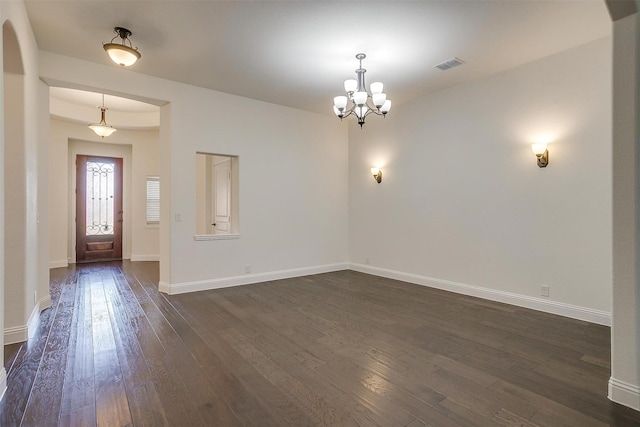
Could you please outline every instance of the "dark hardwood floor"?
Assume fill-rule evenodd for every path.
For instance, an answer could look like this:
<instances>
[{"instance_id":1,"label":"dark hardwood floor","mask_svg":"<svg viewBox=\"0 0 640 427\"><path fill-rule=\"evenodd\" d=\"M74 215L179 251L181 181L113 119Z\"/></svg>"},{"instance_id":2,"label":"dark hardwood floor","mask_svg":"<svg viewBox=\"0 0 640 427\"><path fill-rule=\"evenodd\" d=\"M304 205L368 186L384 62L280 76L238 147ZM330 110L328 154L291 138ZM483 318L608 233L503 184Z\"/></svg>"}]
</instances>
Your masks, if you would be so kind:
<instances>
[{"instance_id":1,"label":"dark hardwood floor","mask_svg":"<svg viewBox=\"0 0 640 427\"><path fill-rule=\"evenodd\" d=\"M51 271L52 307L42 313L38 334L18 349L8 367L8 391L0 405L0 426L236 426L303 426L308 425L359 426L640 426L640 413L610 402L606 397L610 366L610 328L349 271L339 272L169 297L157 292L158 264L121 262L80 265Z\"/></svg>"}]
</instances>

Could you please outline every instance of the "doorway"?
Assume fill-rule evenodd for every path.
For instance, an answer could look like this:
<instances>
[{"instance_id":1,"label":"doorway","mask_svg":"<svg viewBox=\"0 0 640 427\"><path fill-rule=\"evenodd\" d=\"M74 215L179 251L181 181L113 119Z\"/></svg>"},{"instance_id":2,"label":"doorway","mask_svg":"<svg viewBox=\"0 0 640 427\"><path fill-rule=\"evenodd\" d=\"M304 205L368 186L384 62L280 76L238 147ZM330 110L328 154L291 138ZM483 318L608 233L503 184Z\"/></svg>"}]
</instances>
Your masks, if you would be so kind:
<instances>
[{"instance_id":1,"label":"doorway","mask_svg":"<svg viewBox=\"0 0 640 427\"><path fill-rule=\"evenodd\" d=\"M76 263L122 259L122 231L123 215L122 192L122 158L103 157L82 155L76 155Z\"/></svg>"}]
</instances>

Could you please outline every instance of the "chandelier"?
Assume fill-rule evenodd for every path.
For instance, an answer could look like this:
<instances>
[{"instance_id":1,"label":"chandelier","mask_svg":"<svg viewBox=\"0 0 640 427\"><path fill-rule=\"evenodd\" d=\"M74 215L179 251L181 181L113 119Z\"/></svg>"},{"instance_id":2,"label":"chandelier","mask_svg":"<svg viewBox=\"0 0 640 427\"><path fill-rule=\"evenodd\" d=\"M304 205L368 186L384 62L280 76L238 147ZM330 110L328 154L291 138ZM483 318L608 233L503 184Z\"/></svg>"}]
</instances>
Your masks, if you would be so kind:
<instances>
[{"instance_id":1,"label":"chandelier","mask_svg":"<svg viewBox=\"0 0 640 427\"><path fill-rule=\"evenodd\" d=\"M104 94L102 94L102 106L97 107L101 110L101 118L100 122L88 125L88 127L92 130L99 136L103 138L109 136L113 133L117 131L117 129L110 125L106 124L106 112L107 108L104 105Z\"/></svg>"},{"instance_id":2,"label":"chandelier","mask_svg":"<svg viewBox=\"0 0 640 427\"><path fill-rule=\"evenodd\" d=\"M355 71L357 75L357 79L349 79L344 82L344 88L348 96L336 96L334 99L334 112L341 120L351 115L355 115L361 128L365 122L365 118L371 113L385 117L391 107L391 101L386 99L386 95L383 91L383 83L379 82L375 82L370 85L370 92L367 92L365 81L365 74L367 70L362 68L362 60L367 56L363 53L358 53L356 56L360 64L359 68Z\"/></svg>"},{"instance_id":3,"label":"chandelier","mask_svg":"<svg viewBox=\"0 0 640 427\"><path fill-rule=\"evenodd\" d=\"M132 34L130 30L122 27L115 27L114 31L117 35L108 43L103 43L103 47L113 62L123 67L131 66L141 58L141 55L137 48L133 48L132 44L129 38ZM121 37L121 43L114 43L114 41L117 37ZM124 43L128 41L128 46Z\"/></svg>"}]
</instances>

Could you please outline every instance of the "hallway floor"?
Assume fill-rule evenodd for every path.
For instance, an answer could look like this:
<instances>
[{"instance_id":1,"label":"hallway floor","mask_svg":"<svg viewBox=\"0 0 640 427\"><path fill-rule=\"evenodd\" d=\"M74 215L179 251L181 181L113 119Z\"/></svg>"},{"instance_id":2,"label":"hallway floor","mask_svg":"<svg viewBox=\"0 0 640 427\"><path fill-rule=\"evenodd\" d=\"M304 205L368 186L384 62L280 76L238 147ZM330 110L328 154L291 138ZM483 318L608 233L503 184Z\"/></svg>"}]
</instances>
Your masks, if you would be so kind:
<instances>
[{"instance_id":1,"label":"hallway floor","mask_svg":"<svg viewBox=\"0 0 640 427\"><path fill-rule=\"evenodd\" d=\"M350 271L338 272L168 297L158 292L158 262L125 262L78 265L51 271L52 307L42 313L38 333L20 348L8 374L8 391L0 405L0 426L231 426L238 425L261 426L343 425L380 426L640 426L640 413L610 402L606 397L609 374L609 328L593 324Z\"/></svg>"}]
</instances>

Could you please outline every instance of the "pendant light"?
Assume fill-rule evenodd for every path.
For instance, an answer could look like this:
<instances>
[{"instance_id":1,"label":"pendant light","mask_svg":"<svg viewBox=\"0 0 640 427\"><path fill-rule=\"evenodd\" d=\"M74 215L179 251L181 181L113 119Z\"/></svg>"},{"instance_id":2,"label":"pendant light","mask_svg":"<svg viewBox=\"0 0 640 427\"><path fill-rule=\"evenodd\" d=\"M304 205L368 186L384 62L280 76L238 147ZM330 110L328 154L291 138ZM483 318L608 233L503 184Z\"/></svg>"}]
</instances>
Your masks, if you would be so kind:
<instances>
[{"instance_id":1,"label":"pendant light","mask_svg":"<svg viewBox=\"0 0 640 427\"><path fill-rule=\"evenodd\" d=\"M137 48L133 48L132 44L129 38L132 34L130 30L122 27L115 27L113 31L117 34L111 41L110 43L102 44L104 49L115 63L123 67L127 67L136 63L141 57L141 55ZM114 41L117 37L121 37L121 43L114 43ZM124 43L128 42L128 46Z\"/></svg>"},{"instance_id":2,"label":"pendant light","mask_svg":"<svg viewBox=\"0 0 640 427\"><path fill-rule=\"evenodd\" d=\"M101 112L101 118L100 122L88 125L88 127L92 130L99 136L103 138L109 136L113 133L117 131L117 129L110 125L106 124L106 112L107 108L104 105L104 94L102 94L102 106L97 107Z\"/></svg>"}]
</instances>

